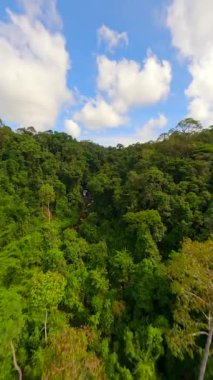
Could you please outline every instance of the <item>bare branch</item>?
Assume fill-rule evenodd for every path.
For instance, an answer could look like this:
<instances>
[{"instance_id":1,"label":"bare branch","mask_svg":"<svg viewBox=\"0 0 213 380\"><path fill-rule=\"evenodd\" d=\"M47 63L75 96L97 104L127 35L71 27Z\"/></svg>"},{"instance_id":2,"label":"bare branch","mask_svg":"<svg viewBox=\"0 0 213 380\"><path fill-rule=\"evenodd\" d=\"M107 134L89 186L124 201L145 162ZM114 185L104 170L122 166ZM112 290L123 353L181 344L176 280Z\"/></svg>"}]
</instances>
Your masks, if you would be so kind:
<instances>
[{"instance_id":1,"label":"bare branch","mask_svg":"<svg viewBox=\"0 0 213 380\"><path fill-rule=\"evenodd\" d=\"M205 303L204 299L203 299L199 296L192 292L188 291L185 292L185 293L194 297L199 300L203 303Z\"/></svg>"},{"instance_id":2,"label":"bare branch","mask_svg":"<svg viewBox=\"0 0 213 380\"><path fill-rule=\"evenodd\" d=\"M199 332L191 334L194 336L206 335L207 337L209 334L205 331L201 331Z\"/></svg>"},{"instance_id":3,"label":"bare branch","mask_svg":"<svg viewBox=\"0 0 213 380\"><path fill-rule=\"evenodd\" d=\"M19 374L19 380L22 380L22 371L20 367L17 362L15 350L14 346L12 341L10 341L10 345L12 350L13 362L13 364L15 369Z\"/></svg>"}]
</instances>

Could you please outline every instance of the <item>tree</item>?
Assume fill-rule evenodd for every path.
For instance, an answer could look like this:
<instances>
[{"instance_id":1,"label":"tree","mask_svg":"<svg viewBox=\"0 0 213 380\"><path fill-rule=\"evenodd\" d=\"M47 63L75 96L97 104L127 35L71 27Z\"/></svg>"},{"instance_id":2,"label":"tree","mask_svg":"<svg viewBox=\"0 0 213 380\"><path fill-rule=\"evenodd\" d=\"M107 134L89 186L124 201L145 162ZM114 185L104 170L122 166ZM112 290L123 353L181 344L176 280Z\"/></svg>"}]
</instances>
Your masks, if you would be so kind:
<instances>
[{"instance_id":1,"label":"tree","mask_svg":"<svg viewBox=\"0 0 213 380\"><path fill-rule=\"evenodd\" d=\"M49 272L51 271L45 273L41 272L36 275L33 280L31 296L32 304L33 308L45 315L44 325L45 341L47 341L47 329L48 313L56 309L58 305L62 299L64 294L64 290L66 283L65 279L60 273L56 272Z\"/></svg>"},{"instance_id":2,"label":"tree","mask_svg":"<svg viewBox=\"0 0 213 380\"><path fill-rule=\"evenodd\" d=\"M131 276L134 270L134 266L133 259L129 253L125 250L121 250L123 251L117 251L115 255L111 257L111 270L110 272L113 277L113 280L118 284L124 286L124 287L128 285Z\"/></svg>"},{"instance_id":3,"label":"tree","mask_svg":"<svg viewBox=\"0 0 213 380\"><path fill-rule=\"evenodd\" d=\"M33 126L29 126L28 128L27 126L27 131L32 134L33 134L33 135L37 133L35 128Z\"/></svg>"},{"instance_id":4,"label":"tree","mask_svg":"<svg viewBox=\"0 0 213 380\"><path fill-rule=\"evenodd\" d=\"M124 219L129 225L130 231L136 231L136 240L135 244L136 258L139 261L145 257L159 258L158 248L156 243L162 240L165 232L165 227L162 222L158 211L154 210L147 210L145 211L140 211L136 213L130 212L124 215Z\"/></svg>"},{"instance_id":5,"label":"tree","mask_svg":"<svg viewBox=\"0 0 213 380\"><path fill-rule=\"evenodd\" d=\"M192 118L186 118L182 120L176 125L175 131L179 131L185 133L189 133L200 132L202 128L202 126L200 122Z\"/></svg>"},{"instance_id":6,"label":"tree","mask_svg":"<svg viewBox=\"0 0 213 380\"><path fill-rule=\"evenodd\" d=\"M43 184L40 189L39 194L40 199L42 204L42 212L43 210L43 209L44 204L47 208L49 224L50 222L51 217L50 204L53 203L55 200L55 193L53 188L54 187L49 184L47 183L48 184Z\"/></svg>"},{"instance_id":7,"label":"tree","mask_svg":"<svg viewBox=\"0 0 213 380\"><path fill-rule=\"evenodd\" d=\"M117 149L123 149L124 147L124 145L120 143L119 142L116 146Z\"/></svg>"},{"instance_id":8,"label":"tree","mask_svg":"<svg viewBox=\"0 0 213 380\"><path fill-rule=\"evenodd\" d=\"M169 137L168 133L161 133L157 140L159 142L167 140Z\"/></svg>"},{"instance_id":9,"label":"tree","mask_svg":"<svg viewBox=\"0 0 213 380\"><path fill-rule=\"evenodd\" d=\"M0 287L0 355L6 359L9 346L12 354L14 369L18 372L19 376L19 380L22 380L22 370L18 364L17 359L15 345L14 341L18 341L20 335L24 324L24 321L22 311L22 301L20 295L14 290L7 290ZM7 375L3 373L5 379ZM1 364L0 367L1 370Z\"/></svg>"},{"instance_id":10,"label":"tree","mask_svg":"<svg viewBox=\"0 0 213 380\"><path fill-rule=\"evenodd\" d=\"M93 352L89 352L88 345L92 339L92 331L87 328L82 329L72 328L67 328L63 333L50 337L49 345L45 351L45 365L43 370L42 379L46 379L57 380L61 379L68 380L83 380L87 379L100 380L106 380L102 364L98 357Z\"/></svg>"},{"instance_id":11,"label":"tree","mask_svg":"<svg viewBox=\"0 0 213 380\"><path fill-rule=\"evenodd\" d=\"M169 344L173 352L177 355L182 356L184 351L192 354L197 342L200 343L199 337L202 335L206 336L206 341L200 366L199 376L199 380L203 380L205 375L206 368L213 336L213 240L209 240L205 242L193 242L187 239L183 244L181 253L174 253L171 258L168 268L168 274L172 282L171 286L173 292L177 297L176 305L174 311L174 317L175 325L168 337Z\"/></svg>"}]
</instances>

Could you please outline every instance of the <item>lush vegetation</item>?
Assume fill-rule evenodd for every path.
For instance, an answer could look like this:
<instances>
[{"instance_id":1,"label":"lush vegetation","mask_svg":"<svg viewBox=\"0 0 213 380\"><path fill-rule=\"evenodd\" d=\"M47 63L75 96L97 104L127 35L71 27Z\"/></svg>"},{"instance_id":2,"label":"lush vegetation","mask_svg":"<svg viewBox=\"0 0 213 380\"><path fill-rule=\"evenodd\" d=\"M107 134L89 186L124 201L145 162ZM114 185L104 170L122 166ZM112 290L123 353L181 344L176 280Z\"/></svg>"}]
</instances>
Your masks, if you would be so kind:
<instances>
[{"instance_id":1,"label":"lush vegetation","mask_svg":"<svg viewBox=\"0 0 213 380\"><path fill-rule=\"evenodd\" d=\"M212 186L213 128L200 130L200 123L187 119L178 124L177 128L161 136L157 142L133 145L126 148L119 144L116 148L104 148L88 141L77 142L64 133L52 132L36 133L33 127L14 132L2 123L0 129L0 380L28 379L68 380L73 379L158 380L202 379L204 375L206 380L213 378L213 360L211 356L211 344L213 328L213 243L211 239L213 220Z\"/></svg>"}]
</instances>

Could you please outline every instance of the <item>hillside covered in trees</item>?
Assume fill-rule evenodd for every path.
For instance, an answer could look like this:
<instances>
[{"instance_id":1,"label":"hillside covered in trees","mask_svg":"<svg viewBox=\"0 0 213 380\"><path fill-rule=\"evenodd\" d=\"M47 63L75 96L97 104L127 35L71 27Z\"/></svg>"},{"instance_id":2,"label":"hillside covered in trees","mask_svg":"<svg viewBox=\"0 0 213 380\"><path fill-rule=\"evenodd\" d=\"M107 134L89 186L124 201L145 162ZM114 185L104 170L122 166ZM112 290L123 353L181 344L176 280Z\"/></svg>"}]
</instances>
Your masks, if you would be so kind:
<instances>
[{"instance_id":1,"label":"hillside covered in trees","mask_svg":"<svg viewBox=\"0 0 213 380\"><path fill-rule=\"evenodd\" d=\"M158 141L133 145L126 148L119 144L116 148L105 148L88 141L77 142L64 133L49 131L37 134L33 127L13 131L2 123L0 129L0 380L72 380L84 379L141 380L187 380L202 379L209 380L213 378L213 360L211 356L211 344L213 329L213 244L212 240L213 216L212 185L213 128L200 130L200 124L192 120L185 120L167 135L163 135Z\"/></svg>"}]
</instances>

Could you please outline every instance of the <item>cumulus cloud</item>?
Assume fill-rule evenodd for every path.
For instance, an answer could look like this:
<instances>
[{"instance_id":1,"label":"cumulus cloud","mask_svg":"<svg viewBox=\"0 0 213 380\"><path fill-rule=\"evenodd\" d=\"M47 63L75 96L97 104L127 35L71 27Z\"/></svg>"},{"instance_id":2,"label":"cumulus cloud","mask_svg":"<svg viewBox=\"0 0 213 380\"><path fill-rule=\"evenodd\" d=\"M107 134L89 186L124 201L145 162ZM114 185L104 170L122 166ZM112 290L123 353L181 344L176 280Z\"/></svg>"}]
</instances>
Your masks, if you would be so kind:
<instances>
[{"instance_id":1,"label":"cumulus cloud","mask_svg":"<svg viewBox=\"0 0 213 380\"><path fill-rule=\"evenodd\" d=\"M74 115L74 119L78 122L83 123L85 127L95 130L106 128L118 127L128 123L128 112L135 107L144 107L148 105L156 103L164 98L168 95L172 76L171 71L171 67L168 61L160 61L153 54L149 54L142 67L138 62L131 60L123 59L119 61L109 59L105 56L99 56L97 59L98 72L97 83L97 98L87 101L81 110Z\"/></svg>"},{"instance_id":2,"label":"cumulus cloud","mask_svg":"<svg viewBox=\"0 0 213 380\"><path fill-rule=\"evenodd\" d=\"M127 46L128 44L128 36L126 32L122 32L120 33L107 27L106 25L102 25L97 32L99 45L100 44L103 42L106 46L108 51L113 52L116 47L121 46Z\"/></svg>"},{"instance_id":3,"label":"cumulus cloud","mask_svg":"<svg viewBox=\"0 0 213 380\"><path fill-rule=\"evenodd\" d=\"M79 138L81 134L81 130L78 124L71 119L66 119L64 123L65 127L64 129L65 133L66 133L70 135L74 138Z\"/></svg>"},{"instance_id":4,"label":"cumulus cloud","mask_svg":"<svg viewBox=\"0 0 213 380\"><path fill-rule=\"evenodd\" d=\"M201 59L199 58L207 53L210 47L212 49L213 25L212 20L213 4L212 0L173 0L168 9L167 16L167 24L171 31L173 45L179 49L182 56Z\"/></svg>"},{"instance_id":5,"label":"cumulus cloud","mask_svg":"<svg viewBox=\"0 0 213 380\"><path fill-rule=\"evenodd\" d=\"M81 110L74 115L74 119L79 122L83 123L87 128L94 130L100 130L104 128L112 128L117 127L126 123L127 119L121 115L114 109L112 105L108 104L103 98L99 97L98 99L93 99L88 101Z\"/></svg>"},{"instance_id":6,"label":"cumulus cloud","mask_svg":"<svg viewBox=\"0 0 213 380\"><path fill-rule=\"evenodd\" d=\"M148 141L155 140L157 139L164 129L165 126L167 125L168 121L165 115L161 114L156 118L153 118L148 120L145 124L136 130L133 134L129 135L119 135L107 137L100 137L96 139L97 143L99 143L105 146L115 146L119 143L124 145L125 146L126 146L137 143L143 143Z\"/></svg>"},{"instance_id":7,"label":"cumulus cloud","mask_svg":"<svg viewBox=\"0 0 213 380\"><path fill-rule=\"evenodd\" d=\"M188 69L192 77L192 80L185 92L186 95L189 99L189 105L188 109L190 115L206 124L212 123L213 117L213 25L212 21L213 5L212 0L192 0L173 0L171 5L169 6L167 16L167 25L170 29L172 37L172 44L178 49L181 56L187 59L188 65Z\"/></svg>"},{"instance_id":8,"label":"cumulus cloud","mask_svg":"<svg viewBox=\"0 0 213 380\"><path fill-rule=\"evenodd\" d=\"M137 131L137 135L140 139L141 142L144 142L157 139L164 128L167 125L168 121L164 114L160 114L158 118L152 118L141 128Z\"/></svg>"},{"instance_id":9,"label":"cumulus cloud","mask_svg":"<svg viewBox=\"0 0 213 380\"><path fill-rule=\"evenodd\" d=\"M41 0L37 0L32 2L22 1L25 3L25 13L19 14L15 14L8 10L8 14L9 18L7 22L0 22L0 60L1 64L0 77L0 113L1 117L12 122L16 122L24 126L33 125L39 130L44 130L54 126L58 115L65 104L72 102L73 98L71 91L67 87L66 78L69 67L69 57L65 47L65 41L63 35L57 31L51 31L39 20L38 16L39 7L47 3ZM55 0L48 0L47 4L52 5L52 11L51 18L55 13Z\"/></svg>"},{"instance_id":10,"label":"cumulus cloud","mask_svg":"<svg viewBox=\"0 0 213 380\"><path fill-rule=\"evenodd\" d=\"M185 92L186 96L191 99L188 109L190 114L196 119L200 120L206 125L213 125L213 47L207 55L198 61L193 61L189 66L189 70L192 77L191 83Z\"/></svg>"},{"instance_id":11,"label":"cumulus cloud","mask_svg":"<svg viewBox=\"0 0 213 380\"><path fill-rule=\"evenodd\" d=\"M126 112L130 108L136 106L146 106L157 102L166 97L169 92L172 74L171 73L171 67L168 61L164 60L161 63L154 54L149 54L145 60L143 66L138 62L131 60L123 59L119 61L109 59L105 56L100 56L97 58L98 72L98 76L97 85L99 90L105 93L112 103L114 108L120 112Z\"/></svg>"}]
</instances>

